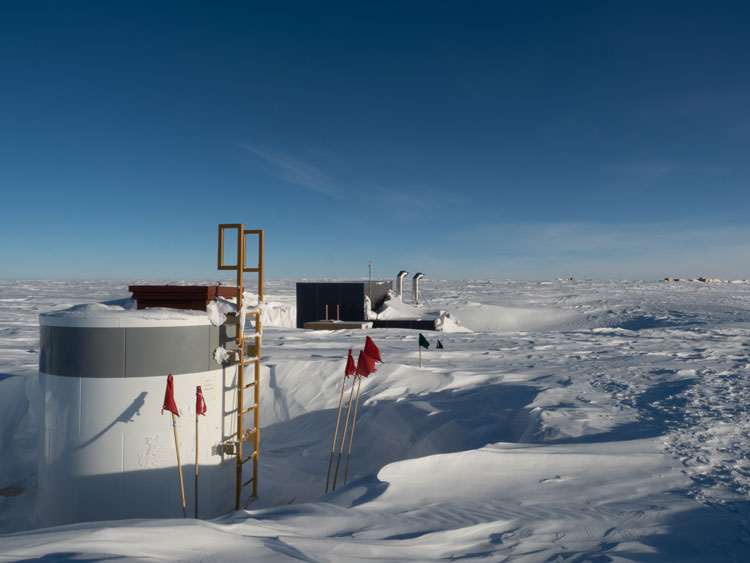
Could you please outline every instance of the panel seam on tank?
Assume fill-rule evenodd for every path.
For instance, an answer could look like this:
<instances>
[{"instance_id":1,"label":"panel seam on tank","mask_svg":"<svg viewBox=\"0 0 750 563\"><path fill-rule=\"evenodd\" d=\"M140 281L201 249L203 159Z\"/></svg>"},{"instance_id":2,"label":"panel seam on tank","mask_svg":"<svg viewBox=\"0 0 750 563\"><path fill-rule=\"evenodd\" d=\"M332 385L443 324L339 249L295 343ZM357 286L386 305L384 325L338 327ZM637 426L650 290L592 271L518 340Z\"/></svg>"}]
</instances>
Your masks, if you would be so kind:
<instances>
[{"instance_id":1,"label":"panel seam on tank","mask_svg":"<svg viewBox=\"0 0 750 563\"><path fill-rule=\"evenodd\" d=\"M124 489L125 487L125 465L124 458L125 460L124 453L124 433L121 433L121 478L122 476L121 483L121 488Z\"/></svg>"},{"instance_id":2,"label":"panel seam on tank","mask_svg":"<svg viewBox=\"0 0 750 563\"><path fill-rule=\"evenodd\" d=\"M206 372L210 371L212 367L211 364L211 326L206 327L206 340L207 348L205 370Z\"/></svg>"},{"instance_id":3,"label":"panel seam on tank","mask_svg":"<svg viewBox=\"0 0 750 563\"><path fill-rule=\"evenodd\" d=\"M123 372L122 377L126 379L128 375L127 364L127 337L128 329L123 327L122 329L123 333Z\"/></svg>"}]
</instances>

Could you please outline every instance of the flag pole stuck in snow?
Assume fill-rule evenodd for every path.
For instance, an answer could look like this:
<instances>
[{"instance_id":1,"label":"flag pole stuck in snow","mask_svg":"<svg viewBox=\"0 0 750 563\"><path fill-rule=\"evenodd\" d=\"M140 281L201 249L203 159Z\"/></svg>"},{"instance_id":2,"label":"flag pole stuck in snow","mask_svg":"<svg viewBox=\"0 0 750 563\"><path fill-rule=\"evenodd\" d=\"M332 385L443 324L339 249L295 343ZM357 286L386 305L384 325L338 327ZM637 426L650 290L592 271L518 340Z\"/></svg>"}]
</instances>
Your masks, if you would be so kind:
<instances>
[{"instance_id":1,"label":"flag pole stuck in snow","mask_svg":"<svg viewBox=\"0 0 750 563\"><path fill-rule=\"evenodd\" d=\"M207 410L205 400L203 396L201 386L196 386L196 412L195 421L196 427L195 438L196 442L195 447L195 519L199 518L198 517L199 491L198 483L199 473L199 415L205 415Z\"/></svg>"},{"instance_id":2,"label":"flag pole stuck in snow","mask_svg":"<svg viewBox=\"0 0 750 563\"><path fill-rule=\"evenodd\" d=\"M418 348L419 354L419 367L422 368L422 355L421 350L423 346L426 349L430 348L429 347L429 343L425 337L420 333L419 332L418 344L419 344Z\"/></svg>"},{"instance_id":3,"label":"flag pole stuck in snow","mask_svg":"<svg viewBox=\"0 0 750 563\"><path fill-rule=\"evenodd\" d=\"M355 375L356 368L352 353L352 349L349 349L349 352L345 369L345 373L341 391L340 399L337 416L331 451L330 455L327 475L325 492L328 493L330 479L330 475L337 437L338 430L339 426L345 388L347 378L351 375Z\"/></svg>"},{"instance_id":4,"label":"flag pole stuck in snow","mask_svg":"<svg viewBox=\"0 0 750 563\"><path fill-rule=\"evenodd\" d=\"M162 409L162 415L165 409L172 413L172 421L178 465L183 515L184 519L186 516L186 508L183 477L181 466L177 428L177 416L179 416L179 412L174 399L174 387L172 374L168 374L164 403Z\"/></svg>"},{"instance_id":5,"label":"flag pole stuck in snow","mask_svg":"<svg viewBox=\"0 0 750 563\"><path fill-rule=\"evenodd\" d=\"M360 376L358 384L352 421L352 425L346 461L344 479L344 485L346 485L347 480L349 463L355 427L362 376L367 377L372 373L376 373L375 362L377 361L382 363L378 347L374 343L371 338L367 335L364 352L360 352L357 365L356 372Z\"/></svg>"},{"instance_id":6,"label":"flag pole stuck in snow","mask_svg":"<svg viewBox=\"0 0 750 563\"><path fill-rule=\"evenodd\" d=\"M349 418L354 390L354 382L359 377L355 374L352 381L352 385L345 419L345 423L342 435L341 443L337 459L337 462L334 473L334 478L332 488L333 491L335 491L337 481L337 477L344 446L348 425Z\"/></svg>"}]
</instances>

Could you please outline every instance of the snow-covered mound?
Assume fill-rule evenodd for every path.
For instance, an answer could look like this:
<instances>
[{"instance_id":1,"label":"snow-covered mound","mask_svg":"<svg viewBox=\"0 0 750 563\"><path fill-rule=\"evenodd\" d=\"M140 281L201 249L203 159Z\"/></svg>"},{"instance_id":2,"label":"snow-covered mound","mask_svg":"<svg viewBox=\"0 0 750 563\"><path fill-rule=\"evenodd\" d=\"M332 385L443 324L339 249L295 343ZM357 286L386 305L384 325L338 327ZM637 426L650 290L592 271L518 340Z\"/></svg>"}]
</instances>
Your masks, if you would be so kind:
<instances>
[{"instance_id":1,"label":"snow-covered mound","mask_svg":"<svg viewBox=\"0 0 750 563\"><path fill-rule=\"evenodd\" d=\"M206 314L202 311L184 310L157 307L153 308L137 309L137 301L130 298L124 298L101 303L86 303L55 311L45 315L48 324L54 324L56 319L60 319L64 323L69 324L77 319L81 319L89 326L94 326L100 322L104 325L111 326L119 325L124 326L133 321L146 320L153 323L176 321L201 323L205 321Z\"/></svg>"},{"instance_id":2,"label":"snow-covered mound","mask_svg":"<svg viewBox=\"0 0 750 563\"><path fill-rule=\"evenodd\" d=\"M435 320L435 329L446 332L467 332L470 330L463 327L461 321L453 315L444 310L435 310L425 309L423 305L412 305L404 302L400 299L390 290L382 306L376 311L366 310L368 320ZM369 299L365 302L369 304Z\"/></svg>"},{"instance_id":3,"label":"snow-covered mound","mask_svg":"<svg viewBox=\"0 0 750 563\"><path fill-rule=\"evenodd\" d=\"M263 327L269 327L292 328L296 327L296 305L274 301L265 301L259 304L257 295L245 291L244 297L246 313L260 307L261 313L261 322ZM227 314L234 314L237 308L235 299L225 299L220 297L207 305L206 315L209 321L216 326L225 322Z\"/></svg>"},{"instance_id":4,"label":"snow-covered mound","mask_svg":"<svg viewBox=\"0 0 750 563\"><path fill-rule=\"evenodd\" d=\"M32 416L38 348L37 313L79 302L122 298L122 282L0 282L0 530L30 530L0 537L0 560L137 559L146 561L185 560L434 561L456 559L540 561L750 561L750 440L750 348L750 285L596 281L522 282L470 280L423 283L431 311L448 311L474 332L425 333L432 346L422 351L423 369L418 368L418 332L409 330L307 331L265 325L264 334L261 414L260 499L242 510L212 521L158 520L91 523L46 530L33 529L35 428ZM385 363L363 383L346 487L342 484L346 450L336 492L323 493L347 350L361 348L366 333L377 342ZM294 282L274 281L267 302L283 303L288 316L294 301ZM189 432L191 420L180 421L181 432Z\"/></svg>"},{"instance_id":5,"label":"snow-covered mound","mask_svg":"<svg viewBox=\"0 0 750 563\"><path fill-rule=\"evenodd\" d=\"M416 319L434 319L438 317L441 312L435 311L427 310L420 306L416 306L405 302L390 290L382 306L376 312L369 311L369 319L372 320L376 319L387 320Z\"/></svg>"},{"instance_id":6,"label":"snow-covered mound","mask_svg":"<svg viewBox=\"0 0 750 563\"><path fill-rule=\"evenodd\" d=\"M462 320L462 325L474 331L489 332L533 331L562 326L580 318L580 314L576 312L540 307L503 307L495 305L486 305L476 302L454 305L450 311Z\"/></svg>"},{"instance_id":7,"label":"snow-covered mound","mask_svg":"<svg viewBox=\"0 0 750 563\"><path fill-rule=\"evenodd\" d=\"M287 303L283 303L276 301L265 301L262 311L261 321L264 327L296 328L296 305Z\"/></svg>"}]
</instances>

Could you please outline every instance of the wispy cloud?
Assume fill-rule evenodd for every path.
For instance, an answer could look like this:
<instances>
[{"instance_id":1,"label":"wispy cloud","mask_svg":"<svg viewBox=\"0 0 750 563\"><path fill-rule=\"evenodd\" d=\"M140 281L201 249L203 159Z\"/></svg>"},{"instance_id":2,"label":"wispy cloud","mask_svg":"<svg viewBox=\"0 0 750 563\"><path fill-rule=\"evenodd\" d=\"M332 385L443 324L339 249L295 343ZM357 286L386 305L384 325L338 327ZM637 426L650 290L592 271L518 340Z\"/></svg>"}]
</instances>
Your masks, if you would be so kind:
<instances>
[{"instance_id":1,"label":"wispy cloud","mask_svg":"<svg viewBox=\"0 0 750 563\"><path fill-rule=\"evenodd\" d=\"M630 164L610 167L615 171L633 175L652 178L666 175L676 170L676 164L664 161L652 161L650 162L641 162Z\"/></svg>"},{"instance_id":2,"label":"wispy cloud","mask_svg":"<svg viewBox=\"0 0 750 563\"><path fill-rule=\"evenodd\" d=\"M727 175L732 172L732 168L726 164L713 162L716 159L706 158L703 162L689 161L666 160L658 159L641 159L628 162L605 165L602 169L608 173L613 174L626 180L657 181L664 179L679 177L693 177L697 176L713 178Z\"/></svg>"},{"instance_id":3,"label":"wispy cloud","mask_svg":"<svg viewBox=\"0 0 750 563\"><path fill-rule=\"evenodd\" d=\"M402 186L400 189L379 187L366 191L377 200L382 209L386 210L389 218L402 222L408 222L418 219L424 219L425 215L439 213L444 210L460 204L465 204L469 202L469 197L460 198L453 193L443 189L421 185Z\"/></svg>"},{"instance_id":4,"label":"wispy cloud","mask_svg":"<svg viewBox=\"0 0 750 563\"><path fill-rule=\"evenodd\" d=\"M672 111L677 115L690 116L705 116L724 115L733 113L738 110L742 110L746 105L745 93L724 92L720 93L711 91L707 92L703 91L689 94L675 101L671 106Z\"/></svg>"},{"instance_id":5,"label":"wispy cloud","mask_svg":"<svg viewBox=\"0 0 750 563\"><path fill-rule=\"evenodd\" d=\"M657 98L646 103L639 107L635 113L636 118L642 119L655 120L659 123L666 119L677 119L700 126L710 125L711 130L720 132L721 137L735 134L745 138L750 130L750 122L746 109L747 92L743 90L733 91L695 91L676 98L671 96L664 98Z\"/></svg>"},{"instance_id":6,"label":"wispy cloud","mask_svg":"<svg viewBox=\"0 0 750 563\"><path fill-rule=\"evenodd\" d=\"M525 278L547 279L551 277L564 276L628 279L657 279L666 276L744 278L750 277L747 265L750 261L750 246L744 242L750 239L750 226L705 226L674 222L642 224L562 223L512 225L486 224L467 229L453 236L457 244L467 249L463 254L452 250L461 260L448 275L462 277Z\"/></svg>"},{"instance_id":7,"label":"wispy cloud","mask_svg":"<svg viewBox=\"0 0 750 563\"><path fill-rule=\"evenodd\" d=\"M267 165L271 174L290 184L315 191L328 197L343 198L342 190L336 186L334 181L324 172L312 165L279 152L247 145L239 145L257 157Z\"/></svg>"}]
</instances>

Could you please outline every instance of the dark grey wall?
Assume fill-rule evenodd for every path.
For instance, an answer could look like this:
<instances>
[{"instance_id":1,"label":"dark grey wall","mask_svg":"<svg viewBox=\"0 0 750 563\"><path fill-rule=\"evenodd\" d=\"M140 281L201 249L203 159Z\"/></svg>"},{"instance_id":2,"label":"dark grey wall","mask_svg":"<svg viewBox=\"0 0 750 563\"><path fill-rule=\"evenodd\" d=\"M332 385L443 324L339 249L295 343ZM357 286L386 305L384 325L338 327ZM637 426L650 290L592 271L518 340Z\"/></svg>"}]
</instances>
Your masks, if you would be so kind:
<instances>
[{"instance_id":1,"label":"dark grey wall","mask_svg":"<svg viewBox=\"0 0 750 563\"><path fill-rule=\"evenodd\" d=\"M369 283L365 283L364 287L366 294L370 295L371 302L373 311L379 309L384 303L389 291L392 289L392 282L388 281L386 282L378 282L377 284L373 281L371 288Z\"/></svg>"},{"instance_id":2,"label":"dark grey wall","mask_svg":"<svg viewBox=\"0 0 750 563\"><path fill-rule=\"evenodd\" d=\"M391 287L391 281L374 281L370 282L300 282L296 283L297 301L297 328L303 328L304 323L325 319L325 306L328 305L328 319L336 319L336 306L339 306L341 320L352 321L365 321L364 304L365 296L370 295L373 309L379 308L383 303Z\"/></svg>"},{"instance_id":3,"label":"dark grey wall","mask_svg":"<svg viewBox=\"0 0 750 563\"><path fill-rule=\"evenodd\" d=\"M40 336L40 370L48 374L62 376L110 378L115 377L138 377L200 372L213 370L222 367L213 360L213 352L218 345L228 347L228 336L225 327L203 326L164 327L98 328L47 326L42 325Z\"/></svg>"}]
</instances>

